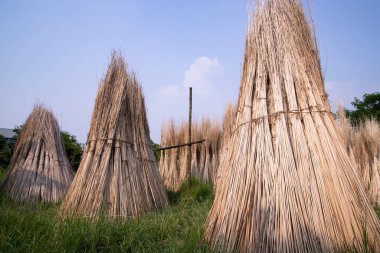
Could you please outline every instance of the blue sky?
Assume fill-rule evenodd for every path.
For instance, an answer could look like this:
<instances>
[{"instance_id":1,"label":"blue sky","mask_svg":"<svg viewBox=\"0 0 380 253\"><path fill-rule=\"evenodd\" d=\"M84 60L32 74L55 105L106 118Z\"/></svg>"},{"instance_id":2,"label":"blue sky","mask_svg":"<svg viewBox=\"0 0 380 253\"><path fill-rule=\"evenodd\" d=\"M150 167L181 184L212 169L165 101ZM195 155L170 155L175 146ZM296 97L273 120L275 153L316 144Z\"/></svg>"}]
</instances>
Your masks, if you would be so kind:
<instances>
[{"instance_id":1,"label":"blue sky","mask_svg":"<svg viewBox=\"0 0 380 253\"><path fill-rule=\"evenodd\" d=\"M241 69L247 13L245 0L235 0L153 1L135 0L113 1L25 1L1 0L0 5L0 127L11 128L24 122L36 102L42 102L53 110L62 128L77 136L81 142L85 142L98 85L106 70L110 54L112 49L120 50L127 60L129 67L136 72L144 91L152 139L159 143L161 123L171 117L180 120L187 118L187 87L191 84L194 88L194 117L200 119L203 115L218 119L223 112L226 102L237 100ZM380 2L376 0L357 1L351 0L307 0L305 7L309 6L315 23L326 87L332 104L341 103L348 107L353 97L380 90Z\"/></svg>"}]
</instances>

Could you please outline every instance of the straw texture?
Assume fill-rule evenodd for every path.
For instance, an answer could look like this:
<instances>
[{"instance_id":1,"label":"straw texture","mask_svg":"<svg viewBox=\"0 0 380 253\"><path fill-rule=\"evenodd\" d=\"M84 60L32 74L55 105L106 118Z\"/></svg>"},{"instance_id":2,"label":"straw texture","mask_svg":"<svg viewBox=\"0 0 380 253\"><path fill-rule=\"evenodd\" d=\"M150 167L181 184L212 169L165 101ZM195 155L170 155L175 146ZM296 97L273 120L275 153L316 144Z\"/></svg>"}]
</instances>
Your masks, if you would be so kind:
<instances>
[{"instance_id":1,"label":"straw texture","mask_svg":"<svg viewBox=\"0 0 380 253\"><path fill-rule=\"evenodd\" d=\"M144 100L140 86L133 73L129 73L122 57L118 53L113 53L105 79L101 82L96 99L86 148L82 158L80 166L61 208L61 212L64 216L73 215L82 215L94 218L98 213L103 213L111 218L135 217L154 209L165 208L168 204L166 193L162 184L150 139Z\"/></svg>"},{"instance_id":2,"label":"straw texture","mask_svg":"<svg viewBox=\"0 0 380 253\"><path fill-rule=\"evenodd\" d=\"M189 173L191 177L193 177L203 182L214 182L216 178L222 139L222 132L218 122L216 120L212 121L209 119L204 117L200 123L194 121L192 127L192 141L205 140L205 143L197 144L192 146L191 163L191 172L187 173L187 146L178 148L161 151L160 168L160 173L165 186L172 191L177 191L182 183L186 180ZM165 147L188 143L188 123L183 122L183 123L176 125L173 120L167 121L169 122L164 123L161 132L161 146Z\"/></svg>"},{"instance_id":3,"label":"straw texture","mask_svg":"<svg viewBox=\"0 0 380 253\"><path fill-rule=\"evenodd\" d=\"M237 104L235 103L228 103L225 108L225 110L222 119L222 128L221 143L219 151L219 163L217 169L216 167L217 172L216 177L214 181L214 187L215 189L217 184L219 180L219 179L223 177L223 174L222 169L225 167L219 166L219 165L223 163L223 159L227 158L228 149L231 148L229 143L232 131L233 131L237 112Z\"/></svg>"},{"instance_id":4,"label":"straw texture","mask_svg":"<svg viewBox=\"0 0 380 253\"><path fill-rule=\"evenodd\" d=\"M253 20L249 22L237 115L227 154L220 166L224 176L218 181L215 198L206 226L205 236L214 249L225 251L250 252L332 252L343 251L348 247L352 247L360 251L364 251L364 235L367 236L369 246L377 252L380 251L380 226L377 216L372 208L348 155L343 146L331 113L323 83L317 47L311 30L305 17L299 0L256 0L254 9Z\"/></svg>"},{"instance_id":5,"label":"straw texture","mask_svg":"<svg viewBox=\"0 0 380 253\"><path fill-rule=\"evenodd\" d=\"M22 128L13 153L7 174L2 185L2 190L13 199L25 202L57 202L63 198L67 191L74 177L74 173L71 168L64 148L58 123L53 114L41 105L36 105Z\"/></svg>"},{"instance_id":6,"label":"straw texture","mask_svg":"<svg viewBox=\"0 0 380 253\"><path fill-rule=\"evenodd\" d=\"M337 123L339 131L343 139L344 144L353 164L355 167L368 196L373 206L380 207L380 126L378 122L372 119L368 119L361 123L356 127L351 126L350 122L346 117L343 107L338 107L338 119Z\"/></svg>"}]
</instances>

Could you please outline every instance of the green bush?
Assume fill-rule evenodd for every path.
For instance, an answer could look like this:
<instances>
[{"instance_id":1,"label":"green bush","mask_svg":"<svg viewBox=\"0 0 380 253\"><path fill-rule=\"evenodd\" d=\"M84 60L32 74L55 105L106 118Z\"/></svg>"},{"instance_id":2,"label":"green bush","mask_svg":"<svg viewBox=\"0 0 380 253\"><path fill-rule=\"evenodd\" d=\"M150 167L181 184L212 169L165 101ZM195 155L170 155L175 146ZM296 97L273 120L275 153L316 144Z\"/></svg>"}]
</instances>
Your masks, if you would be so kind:
<instances>
[{"instance_id":1,"label":"green bush","mask_svg":"<svg viewBox=\"0 0 380 253\"><path fill-rule=\"evenodd\" d=\"M64 144L67 156L73 170L76 171L79 167L81 159L83 152L82 148L78 141L77 142L76 136L69 134L71 133L66 132L62 131L64 132L61 132L62 139Z\"/></svg>"},{"instance_id":2,"label":"green bush","mask_svg":"<svg viewBox=\"0 0 380 253\"><path fill-rule=\"evenodd\" d=\"M378 92L368 94L364 94L361 100L355 97L353 102L351 104L356 108L353 110L346 110L347 117L349 118L352 124L356 125L365 120L369 118L375 119L376 120L380 122L380 93Z\"/></svg>"},{"instance_id":3,"label":"green bush","mask_svg":"<svg viewBox=\"0 0 380 253\"><path fill-rule=\"evenodd\" d=\"M10 161L11 157L11 150L10 143L7 142L5 138L1 135L0 136L0 166L5 167L7 167Z\"/></svg>"}]
</instances>

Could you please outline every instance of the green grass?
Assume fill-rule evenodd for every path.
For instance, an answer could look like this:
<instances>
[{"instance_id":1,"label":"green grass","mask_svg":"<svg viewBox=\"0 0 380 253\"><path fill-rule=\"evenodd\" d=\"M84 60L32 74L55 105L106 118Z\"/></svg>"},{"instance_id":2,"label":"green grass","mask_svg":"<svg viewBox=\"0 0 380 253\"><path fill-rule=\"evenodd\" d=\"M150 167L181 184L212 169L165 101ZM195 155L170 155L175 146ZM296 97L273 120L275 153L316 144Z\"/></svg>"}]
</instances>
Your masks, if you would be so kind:
<instances>
[{"instance_id":1,"label":"green grass","mask_svg":"<svg viewBox=\"0 0 380 253\"><path fill-rule=\"evenodd\" d=\"M380 220L380 207L376 207L375 210L375 211L377 214L377 215L379 218Z\"/></svg>"},{"instance_id":2,"label":"green grass","mask_svg":"<svg viewBox=\"0 0 380 253\"><path fill-rule=\"evenodd\" d=\"M121 222L108 220L104 217L91 221L81 218L62 220L57 216L58 205L41 204L32 206L18 203L10 200L3 196L0 200L0 252L211 252L210 248L203 240L204 225L212 202L212 190L210 185L201 183L192 179L189 183L183 184L178 192L168 192L170 202L170 206L164 210L150 213L137 219ZM4 171L0 168L0 181ZM380 209L376 208L376 211L380 218Z\"/></svg>"},{"instance_id":3,"label":"green grass","mask_svg":"<svg viewBox=\"0 0 380 253\"><path fill-rule=\"evenodd\" d=\"M1 166L0 167L0 184L2 182L4 177L5 177L6 171L6 169Z\"/></svg>"},{"instance_id":4,"label":"green grass","mask_svg":"<svg viewBox=\"0 0 380 253\"><path fill-rule=\"evenodd\" d=\"M0 252L210 252L210 248L203 240L203 229L212 200L212 193L211 186L192 180L188 183L183 185L178 193L169 192L171 205L164 210L148 214L136 219L122 222L112 221L104 217L91 221L81 218L60 220L57 214L58 205L44 205L28 206L13 202L3 197L0 201Z\"/></svg>"}]
</instances>

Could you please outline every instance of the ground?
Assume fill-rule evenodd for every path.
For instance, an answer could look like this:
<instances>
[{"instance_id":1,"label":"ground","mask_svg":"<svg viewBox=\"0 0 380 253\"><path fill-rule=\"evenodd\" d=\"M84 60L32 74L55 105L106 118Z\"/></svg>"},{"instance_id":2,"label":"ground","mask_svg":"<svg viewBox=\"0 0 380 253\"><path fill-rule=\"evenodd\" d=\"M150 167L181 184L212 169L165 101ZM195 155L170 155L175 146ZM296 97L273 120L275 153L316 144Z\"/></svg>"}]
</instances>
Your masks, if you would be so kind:
<instances>
[{"instance_id":1,"label":"ground","mask_svg":"<svg viewBox=\"0 0 380 253\"><path fill-rule=\"evenodd\" d=\"M170 207L163 210L144 215L138 219L122 221L111 221L104 217L91 221L82 218L60 219L58 213L59 204L41 204L32 206L14 202L3 196L0 200L0 252L211 252L210 248L203 239L204 225L212 203L212 187L194 180L190 183L182 185L181 189L178 193L168 192L170 202ZM5 169L0 168L0 182L4 176ZM376 209L377 213L380 218L380 209Z\"/></svg>"},{"instance_id":2,"label":"ground","mask_svg":"<svg viewBox=\"0 0 380 253\"><path fill-rule=\"evenodd\" d=\"M193 181L191 185L185 184L179 193L169 192L171 204L169 208L145 215L138 219L121 222L111 221L105 218L100 218L94 222L81 218L61 220L58 215L58 204L54 205L41 204L36 206L24 205L9 200L4 197L0 200L0 252L210 252L208 245L203 240L203 229L212 200L212 186Z\"/></svg>"}]
</instances>

